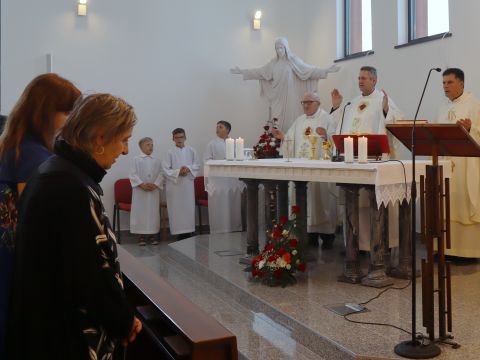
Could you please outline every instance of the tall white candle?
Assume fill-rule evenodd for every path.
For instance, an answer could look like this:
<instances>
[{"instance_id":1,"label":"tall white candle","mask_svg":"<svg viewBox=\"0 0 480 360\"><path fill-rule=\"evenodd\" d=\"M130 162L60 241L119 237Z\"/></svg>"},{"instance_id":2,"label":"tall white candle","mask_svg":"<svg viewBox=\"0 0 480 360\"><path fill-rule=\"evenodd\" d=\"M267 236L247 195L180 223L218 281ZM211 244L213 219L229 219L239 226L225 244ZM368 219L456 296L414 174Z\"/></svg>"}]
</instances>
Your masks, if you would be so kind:
<instances>
[{"instance_id":1,"label":"tall white candle","mask_svg":"<svg viewBox=\"0 0 480 360\"><path fill-rule=\"evenodd\" d=\"M353 149L353 138L349 137L345 138L344 139L344 161L347 163L353 163L354 156Z\"/></svg>"},{"instance_id":2,"label":"tall white candle","mask_svg":"<svg viewBox=\"0 0 480 360\"><path fill-rule=\"evenodd\" d=\"M358 162L361 163L367 163L368 161L368 138L364 137L359 137L358 140Z\"/></svg>"},{"instance_id":3,"label":"tall white candle","mask_svg":"<svg viewBox=\"0 0 480 360\"><path fill-rule=\"evenodd\" d=\"M238 160L244 160L244 139L240 137L235 140L235 159Z\"/></svg>"},{"instance_id":4,"label":"tall white candle","mask_svg":"<svg viewBox=\"0 0 480 360\"><path fill-rule=\"evenodd\" d=\"M225 142L226 142L226 160L234 160L235 156L234 151L235 153L235 146L234 139L230 138L227 138Z\"/></svg>"}]
</instances>

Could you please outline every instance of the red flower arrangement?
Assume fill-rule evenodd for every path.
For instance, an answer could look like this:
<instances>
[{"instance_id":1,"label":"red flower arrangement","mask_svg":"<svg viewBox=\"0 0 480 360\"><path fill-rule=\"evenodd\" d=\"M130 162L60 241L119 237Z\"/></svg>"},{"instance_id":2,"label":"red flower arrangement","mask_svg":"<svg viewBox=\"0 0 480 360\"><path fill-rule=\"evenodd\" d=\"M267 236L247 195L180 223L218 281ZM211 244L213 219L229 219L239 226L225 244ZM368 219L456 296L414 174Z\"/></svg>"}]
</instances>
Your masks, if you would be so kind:
<instances>
[{"instance_id":1,"label":"red flower arrangement","mask_svg":"<svg viewBox=\"0 0 480 360\"><path fill-rule=\"evenodd\" d=\"M257 144L253 147L255 156L257 159L272 158L276 158L280 157L279 150L281 142L280 140L275 138L270 130L277 127L277 121L279 121L275 118L270 121L264 126L264 132L261 136Z\"/></svg>"},{"instance_id":2,"label":"red flower arrangement","mask_svg":"<svg viewBox=\"0 0 480 360\"><path fill-rule=\"evenodd\" d=\"M286 285L295 283L296 279L294 275L296 271L305 272L306 266L301 257L298 240L296 238L298 230L296 226L296 217L299 211L298 206L292 206L292 215L289 219L287 216L281 216L278 224L274 224L272 230L267 232L267 239L266 244L261 254L253 258L250 266L244 270L252 273L252 280L259 281L270 286L280 286L285 287Z\"/></svg>"}]
</instances>

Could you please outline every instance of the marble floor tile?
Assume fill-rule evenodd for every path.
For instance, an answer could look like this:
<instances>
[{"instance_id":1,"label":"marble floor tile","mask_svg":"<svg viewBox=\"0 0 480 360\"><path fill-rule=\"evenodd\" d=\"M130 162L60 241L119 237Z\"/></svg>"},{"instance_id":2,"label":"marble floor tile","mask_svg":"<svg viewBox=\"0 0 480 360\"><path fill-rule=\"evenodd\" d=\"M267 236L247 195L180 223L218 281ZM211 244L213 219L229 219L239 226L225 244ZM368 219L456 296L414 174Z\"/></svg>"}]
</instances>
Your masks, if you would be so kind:
<instances>
[{"instance_id":1,"label":"marble floor tile","mask_svg":"<svg viewBox=\"0 0 480 360\"><path fill-rule=\"evenodd\" d=\"M352 323L325 308L325 305L352 302L364 302L376 296L383 290L368 287L337 282L337 276L341 273L344 259L340 254L343 242L341 237L336 239L334 249L326 251L315 248L309 249L316 256L316 260L308 264L307 273L299 275L297 284L283 288L272 288L250 281L247 273L243 272L244 265L239 264L240 255L221 256L222 251L240 252L247 246L245 233L199 235L189 239L141 248L126 241L123 245L129 252L138 257L182 292L195 299L198 304L238 336L247 340L239 341L239 350L245 358L275 358L270 356L281 354L286 358L315 359L357 358L362 359L398 359L392 348L401 341L410 339L410 335L395 328L376 325ZM466 266L452 266L453 317L453 335L462 346L457 350L445 345L440 345L442 352L438 359L479 359L480 334L478 305L480 301L480 263ZM411 285L402 290L390 290L367 304L368 312L347 316L351 320L373 323L388 323L410 331L411 325ZM417 282L417 331L424 332L421 316L421 278ZM405 280L395 280L394 287L403 287L409 283ZM364 256L361 262L366 273L368 265L368 256ZM340 350L336 353L330 350L336 347ZM205 290L208 285L208 297ZM263 357L254 356L263 353Z\"/></svg>"}]
</instances>

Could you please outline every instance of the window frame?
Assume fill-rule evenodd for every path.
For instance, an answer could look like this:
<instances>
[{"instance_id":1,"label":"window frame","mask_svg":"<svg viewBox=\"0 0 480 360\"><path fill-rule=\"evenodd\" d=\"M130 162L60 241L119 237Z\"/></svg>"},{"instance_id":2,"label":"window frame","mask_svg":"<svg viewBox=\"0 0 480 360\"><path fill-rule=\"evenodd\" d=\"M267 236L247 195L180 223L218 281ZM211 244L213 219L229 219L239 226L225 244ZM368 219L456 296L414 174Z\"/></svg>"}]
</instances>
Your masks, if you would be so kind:
<instances>
[{"instance_id":1,"label":"window frame","mask_svg":"<svg viewBox=\"0 0 480 360\"><path fill-rule=\"evenodd\" d=\"M351 59L362 57L369 55L374 54L373 47L372 43L372 49L353 53L349 53L351 42L351 38L350 34L351 24L350 17L351 19L351 8L350 3L351 5L352 0L342 0L343 4L343 57L334 60L334 62L339 62Z\"/></svg>"},{"instance_id":2,"label":"window frame","mask_svg":"<svg viewBox=\"0 0 480 360\"><path fill-rule=\"evenodd\" d=\"M427 42L435 40L447 38L452 36L452 33L449 31L436 34L419 37L415 38L415 31L416 17L415 19L416 11L416 0L407 0L407 43L397 45L393 48L397 49L409 46Z\"/></svg>"},{"instance_id":3,"label":"window frame","mask_svg":"<svg viewBox=\"0 0 480 360\"><path fill-rule=\"evenodd\" d=\"M344 20L344 25L343 23L344 31L343 47L344 53L343 51L344 57L346 57L352 55L354 55L349 53L349 47L351 42L350 37L350 31L351 25L349 20L350 16L350 6L347 6L350 1L351 0L343 0L343 8L344 12L343 16Z\"/></svg>"}]
</instances>

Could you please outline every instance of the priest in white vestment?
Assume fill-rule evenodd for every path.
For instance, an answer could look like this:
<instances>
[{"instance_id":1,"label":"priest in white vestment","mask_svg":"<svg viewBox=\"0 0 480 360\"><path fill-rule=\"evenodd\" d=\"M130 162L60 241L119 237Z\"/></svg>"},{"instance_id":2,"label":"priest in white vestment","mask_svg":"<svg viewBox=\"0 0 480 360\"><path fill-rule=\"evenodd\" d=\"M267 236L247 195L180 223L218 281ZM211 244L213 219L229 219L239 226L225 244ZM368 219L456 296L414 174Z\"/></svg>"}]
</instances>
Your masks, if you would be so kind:
<instances>
[{"instance_id":1,"label":"priest in white vestment","mask_svg":"<svg viewBox=\"0 0 480 360\"><path fill-rule=\"evenodd\" d=\"M320 137L317 143L317 149L321 149L322 139L330 139L335 132L337 125L330 115L320 108L320 99L317 93L308 92L305 93L301 102L304 110L304 114L298 117L286 133L276 129L272 131L275 137L282 140L281 152L284 157L307 158L311 156L312 150L308 135L316 135ZM335 184L315 182L310 182L307 187L307 231L309 234L309 242L318 245L318 235L320 235L322 242L322 249L328 249L332 247L335 236L335 232L337 221L337 192ZM319 153L314 156L318 159Z\"/></svg>"},{"instance_id":2,"label":"priest in white vestment","mask_svg":"<svg viewBox=\"0 0 480 360\"><path fill-rule=\"evenodd\" d=\"M188 237L195 232L195 205L194 180L197 175L199 168L199 164L196 152L192 147L185 145L186 137L185 130L178 128L172 132L175 144L174 148L169 150L165 159L162 164L166 183L166 195L170 232L173 235L179 235L177 239L182 239Z\"/></svg>"},{"instance_id":3,"label":"priest in white vestment","mask_svg":"<svg viewBox=\"0 0 480 360\"><path fill-rule=\"evenodd\" d=\"M480 258L480 245L479 241L480 233L480 158L472 157L451 157L452 165L452 174L450 186L451 249L446 249L445 254L452 256L467 258ZM465 127L473 138L480 144L480 102L470 93L464 91L464 72L457 68L449 68L443 72L443 84L444 92L448 100L439 110L437 122L442 123L458 123Z\"/></svg>"},{"instance_id":4,"label":"priest in white vestment","mask_svg":"<svg viewBox=\"0 0 480 360\"><path fill-rule=\"evenodd\" d=\"M234 232L242 230L241 205L242 194L245 184L239 180L234 178L220 177L213 177L205 178L206 191L208 192L208 203L209 225L211 234ZM208 143L206 149L204 156L204 160L225 160L226 156L226 148L225 139L228 137L231 130L231 123L222 120L217 122L216 129L216 138Z\"/></svg>"},{"instance_id":5,"label":"priest in white vestment","mask_svg":"<svg viewBox=\"0 0 480 360\"><path fill-rule=\"evenodd\" d=\"M402 119L403 115L390 97L384 91L380 91L375 88L377 81L377 72L375 68L370 66L363 66L360 70L358 78L358 84L361 94L345 105L342 104L343 97L337 89L332 90L332 115L338 124L336 134L386 134L386 124L393 123L397 120ZM360 217L359 234L360 250L370 250L370 234L369 201L366 191L362 189L360 192ZM398 232L398 216L394 215L395 209L391 205L389 208L389 230L390 246L396 246L399 237ZM342 126L341 119L345 110L343 124ZM390 141L391 151L393 152L392 140Z\"/></svg>"},{"instance_id":6,"label":"priest in white vestment","mask_svg":"<svg viewBox=\"0 0 480 360\"><path fill-rule=\"evenodd\" d=\"M253 69L241 69L237 67L230 70L234 74L242 74L244 80L260 80L260 95L267 98L271 111L269 118L278 118L280 129L288 129L296 118L302 114L303 110L300 105L301 99L304 93L317 91L318 85L318 80L327 78L328 74L340 70L336 64L327 69L323 69L307 64L290 50L287 39L282 37L276 40L275 45L276 57L262 67Z\"/></svg>"},{"instance_id":7,"label":"priest in white vestment","mask_svg":"<svg viewBox=\"0 0 480 360\"><path fill-rule=\"evenodd\" d=\"M393 122L404 117L391 98L387 95L385 91L380 91L375 88L377 77L376 69L369 66L365 66L360 69L358 80L358 85L362 94L351 100L349 105L343 107L341 107L343 98L336 88L332 92L332 101L333 109L332 116L337 119L338 126L336 132L338 134L358 134L362 133L375 134L382 134L386 133L385 125ZM343 114L344 107L345 111L343 126L340 120Z\"/></svg>"},{"instance_id":8,"label":"priest in white vestment","mask_svg":"<svg viewBox=\"0 0 480 360\"><path fill-rule=\"evenodd\" d=\"M158 233L160 229L160 191L163 179L161 161L152 156L153 150L153 140L148 137L140 139L139 144L142 154L134 157L134 164L129 176L132 187L132 203L130 215L130 232L134 234L140 234L139 245L146 245L145 235L154 235ZM154 238L150 240L153 245L157 244L157 240Z\"/></svg>"}]
</instances>

